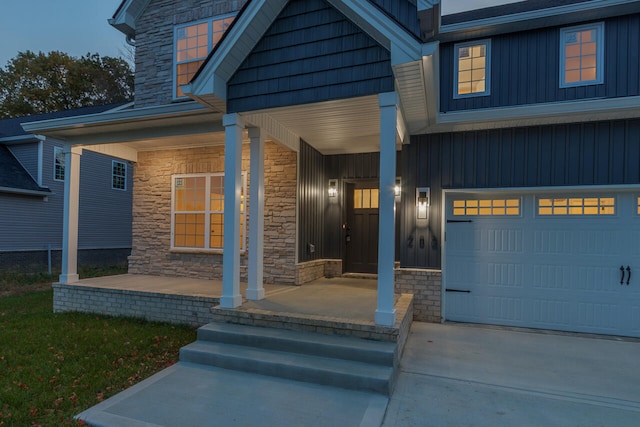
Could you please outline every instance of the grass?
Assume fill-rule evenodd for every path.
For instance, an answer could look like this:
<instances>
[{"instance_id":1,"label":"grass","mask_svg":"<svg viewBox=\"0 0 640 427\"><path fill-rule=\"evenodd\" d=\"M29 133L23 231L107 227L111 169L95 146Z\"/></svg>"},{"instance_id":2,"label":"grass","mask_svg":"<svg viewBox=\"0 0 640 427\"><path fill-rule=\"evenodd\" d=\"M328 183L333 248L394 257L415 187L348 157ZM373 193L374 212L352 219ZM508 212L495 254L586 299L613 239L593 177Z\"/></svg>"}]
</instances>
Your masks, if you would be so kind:
<instances>
[{"instance_id":1,"label":"grass","mask_svg":"<svg viewBox=\"0 0 640 427\"><path fill-rule=\"evenodd\" d=\"M179 348L196 339L194 328L129 319L77 313L52 314L52 290L36 290L41 283L33 283L2 285L0 289L14 289L13 295L0 297L0 426L56 426L77 424L73 417L80 412L125 389L177 361Z\"/></svg>"}]
</instances>

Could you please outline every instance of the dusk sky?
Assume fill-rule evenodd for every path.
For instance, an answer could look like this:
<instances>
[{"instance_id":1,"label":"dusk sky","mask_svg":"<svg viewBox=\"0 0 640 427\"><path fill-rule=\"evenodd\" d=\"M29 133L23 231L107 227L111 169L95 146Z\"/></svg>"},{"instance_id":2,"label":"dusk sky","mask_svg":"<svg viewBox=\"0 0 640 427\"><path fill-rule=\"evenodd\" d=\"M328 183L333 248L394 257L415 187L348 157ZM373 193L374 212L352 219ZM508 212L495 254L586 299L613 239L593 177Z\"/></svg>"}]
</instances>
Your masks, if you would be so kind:
<instances>
[{"instance_id":1,"label":"dusk sky","mask_svg":"<svg viewBox=\"0 0 640 427\"><path fill-rule=\"evenodd\" d=\"M27 50L48 52L56 49L76 57L91 53L98 53L103 56L122 56L126 50L124 36L106 22L113 14L122 0L27 0L13 1L3 0L0 18L0 39L4 41L0 46L0 67L4 67L18 52ZM442 11L446 14L511 2L515 0L442 0Z\"/></svg>"}]
</instances>

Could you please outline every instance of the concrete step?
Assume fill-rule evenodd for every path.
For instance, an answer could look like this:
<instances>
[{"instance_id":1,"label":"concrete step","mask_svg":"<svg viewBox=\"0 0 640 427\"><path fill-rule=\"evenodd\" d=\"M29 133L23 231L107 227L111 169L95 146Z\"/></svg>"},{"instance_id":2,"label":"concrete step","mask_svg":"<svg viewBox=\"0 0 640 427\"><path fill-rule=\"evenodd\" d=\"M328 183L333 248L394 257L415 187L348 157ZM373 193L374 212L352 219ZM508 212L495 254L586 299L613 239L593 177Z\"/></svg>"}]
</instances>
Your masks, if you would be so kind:
<instances>
[{"instance_id":1,"label":"concrete step","mask_svg":"<svg viewBox=\"0 0 640 427\"><path fill-rule=\"evenodd\" d=\"M198 341L183 347L180 351L180 361L184 362L211 366L295 380L356 390L375 392L389 396L394 380L394 367L360 362L336 358L326 357L233 344L208 341Z\"/></svg>"},{"instance_id":2,"label":"concrete step","mask_svg":"<svg viewBox=\"0 0 640 427\"><path fill-rule=\"evenodd\" d=\"M368 340L351 337L344 337L272 328L266 328L224 323L211 323L198 329L198 340L225 343L295 353L357 361L376 365L393 366L397 364L397 347L396 343Z\"/></svg>"}]
</instances>

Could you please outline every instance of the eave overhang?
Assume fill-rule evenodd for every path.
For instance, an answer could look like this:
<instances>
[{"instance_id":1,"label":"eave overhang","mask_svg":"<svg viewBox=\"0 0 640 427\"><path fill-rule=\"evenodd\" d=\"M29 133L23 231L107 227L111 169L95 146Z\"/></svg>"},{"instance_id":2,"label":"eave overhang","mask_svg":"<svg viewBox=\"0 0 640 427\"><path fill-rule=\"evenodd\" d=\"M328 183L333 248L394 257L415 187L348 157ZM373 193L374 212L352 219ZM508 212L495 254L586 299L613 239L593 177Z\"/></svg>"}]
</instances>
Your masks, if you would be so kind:
<instances>
[{"instance_id":1,"label":"eave overhang","mask_svg":"<svg viewBox=\"0 0 640 427\"><path fill-rule=\"evenodd\" d=\"M47 197L53 194L49 189L44 189L41 191L29 190L17 188L9 187L0 187L0 193L7 193L11 194L28 196L43 197Z\"/></svg>"},{"instance_id":2,"label":"eave overhang","mask_svg":"<svg viewBox=\"0 0 640 427\"><path fill-rule=\"evenodd\" d=\"M136 29L136 22L151 1L149 0L123 0L123 1L112 18L108 20L108 23L129 37L134 37Z\"/></svg>"},{"instance_id":3,"label":"eave overhang","mask_svg":"<svg viewBox=\"0 0 640 427\"><path fill-rule=\"evenodd\" d=\"M583 2L530 11L451 24L444 24L440 26L440 32L436 38L442 42L449 42L487 37L503 34L554 26L569 25L582 22L605 19L611 17L640 12L640 2L633 0L592 0Z\"/></svg>"},{"instance_id":4,"label":"eave overhang","mask_svg":"<svg viewBox=\"0 0 640 427\"><path fill-rule=\"evenodd\" d=\"M436 133L494 129L516 127L601 121L606 120L619 120L640 117L640 96L613 98L546 103L518 106L451 112L438 114L436 125L425 129L423 133Z\"/></svg>"}]
</instances>

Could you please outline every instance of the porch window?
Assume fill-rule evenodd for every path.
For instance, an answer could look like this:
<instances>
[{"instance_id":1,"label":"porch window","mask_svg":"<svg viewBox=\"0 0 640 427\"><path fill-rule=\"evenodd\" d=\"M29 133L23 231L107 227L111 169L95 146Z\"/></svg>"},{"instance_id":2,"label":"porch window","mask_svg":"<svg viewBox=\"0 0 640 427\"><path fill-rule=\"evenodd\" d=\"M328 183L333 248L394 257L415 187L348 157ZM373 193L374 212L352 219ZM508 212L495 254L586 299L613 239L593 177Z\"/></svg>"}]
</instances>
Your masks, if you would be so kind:
<instances>
[{"instance_id":1,"label":"porch window","mask_svg":"<svg viewBox=\"0 0 640 427\"><path fill-rule=\"evenodd\" d=\"M203 63L210 52L220 40L227 29L235 19L235 15L227 15L222 17L218 17L204 21L177 26L175 32L175 60L174 97L179 98L185 96L179 86L188 83Z\"/></svg>"},{"instance_id":2,"label":"porch window","mask_svg":"<svg viewBox=\"0 0 640 427\"><path fill-rule=\"evenodd\" d=\"M177 175L172 176L172 249L187 249L222 250L224 246L224 173ZM243 171L242 178L240 217L240 245L242 251L245 247L245 211L246 175Z\"/></svg>"},{"instance_id":3,"label":"porch window","mask_svg":"<svg viewBox=\"0 0 640 427\"><path fill-rule=\"evenodd\" d=\"M473 42L456 44L454 48L455 52L454 75L454 98L461 98L473 96L481 96L490 94L490 40L482 40Z\"/></svg>"},{"instance_id":4,"label":"porch window","mask_svg":"<svg viewBox=\"0 0 640 427\"><path fill-rule=\"evenodd\" d=\"M604 83L604 23L592 24L562 29L560 33L560 84L561 88Z\"/></svg>"},{"instance_id":5,"label":"porch window","mask_svg":"<svg viewBox=\"0 0 640 427\"><path fill-rule=\"evenodd\" d=\"M54 147L54 181L64 181L65 173L65 156L62 147Z\"/></svg>"}]
</instances>

